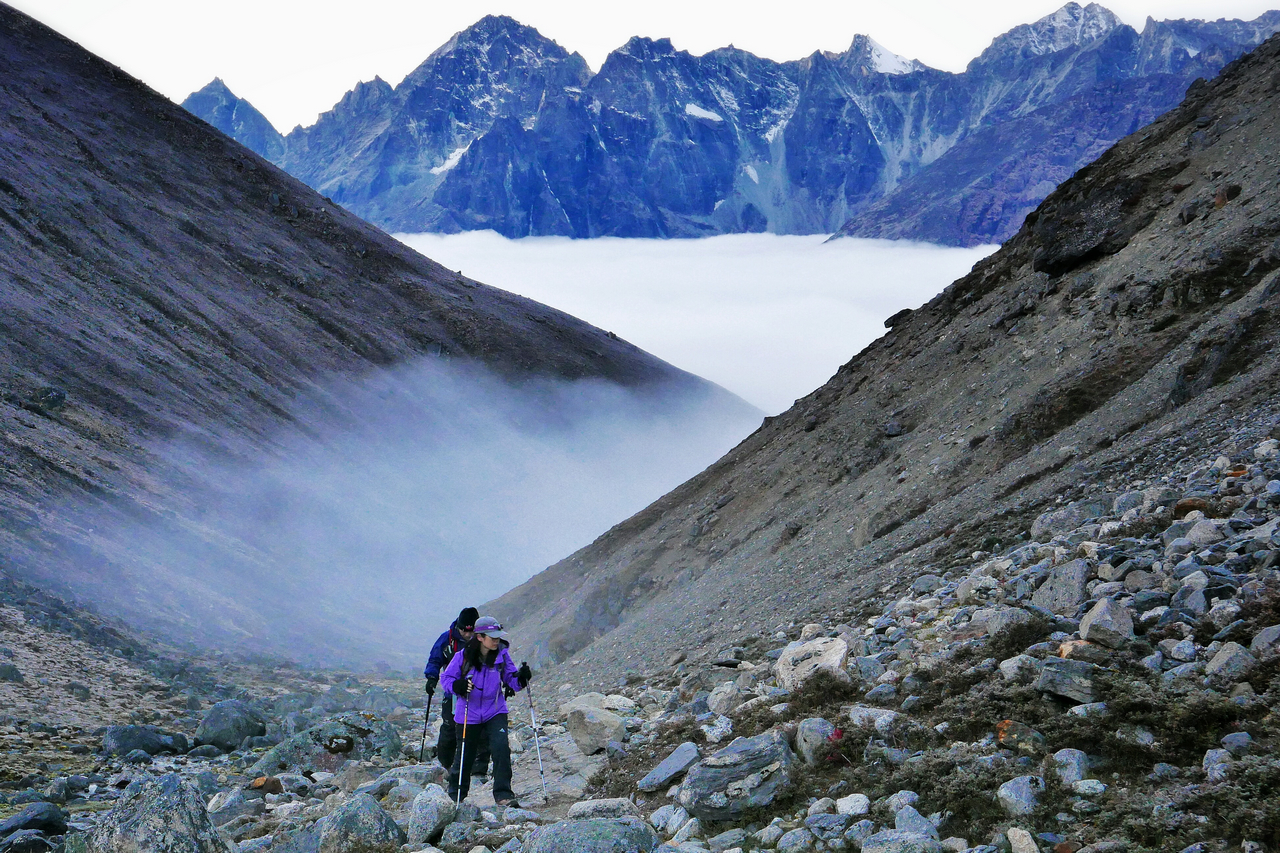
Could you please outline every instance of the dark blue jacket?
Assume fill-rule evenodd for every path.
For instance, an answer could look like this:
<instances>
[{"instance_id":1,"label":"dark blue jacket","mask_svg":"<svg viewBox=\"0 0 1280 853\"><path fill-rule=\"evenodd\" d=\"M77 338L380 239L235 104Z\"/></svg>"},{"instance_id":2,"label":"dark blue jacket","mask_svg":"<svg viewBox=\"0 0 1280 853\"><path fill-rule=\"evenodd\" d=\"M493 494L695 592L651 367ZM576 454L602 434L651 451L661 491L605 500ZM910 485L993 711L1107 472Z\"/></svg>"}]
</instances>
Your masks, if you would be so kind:
<instances>
[{"instance_id":1,"label":"dark blue jacket","mask_svg":"<svg viewBox=\"0 0 1280 853\"><path fill-rule=\"evenodd\" d=\"M465 648L466 642L458 631L455 620L446 631L442 633L433 646L424 670L424 677L429 678L439 678L442 671L447 665L455 653Z\"/></svg>"}]
</instances>

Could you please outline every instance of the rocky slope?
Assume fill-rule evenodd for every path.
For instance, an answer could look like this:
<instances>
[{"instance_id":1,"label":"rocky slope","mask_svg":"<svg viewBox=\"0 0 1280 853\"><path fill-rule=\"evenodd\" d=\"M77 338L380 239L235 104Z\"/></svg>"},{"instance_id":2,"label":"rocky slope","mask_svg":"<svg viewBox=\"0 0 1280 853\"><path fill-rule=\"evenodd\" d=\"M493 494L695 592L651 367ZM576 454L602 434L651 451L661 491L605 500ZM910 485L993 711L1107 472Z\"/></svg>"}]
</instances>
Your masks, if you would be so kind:
<instances>
[{"instance_id":1,"label":"rocky slope","mask_svg":"<svg viewBox=\"0 0 1280 853\"><path fill-rule=\"evenodd\" d=\"M363 412L334 392L336 378L365 379L434 357L513 379L598 379L646 393L690 401L724 399L725 393L575 318L463 277L409 250L121 72L9 7L0 6L0 108L6 117L0 135L0 460L0 569L118 608L139 622L188 634L210 629L230 643L258 631L264 605L234 591L230 576L244 572L262 582L292 583L256 542L230 541L211 522L208 489L221 486L214 461L260 460L285 425L304 434L336 419L358 422ZM175 554L143 549L142 532L158 542L183 543L196 568L180 577ZM209 619L196 618L193 598L212 608Z\"/></svg>"},{"instance_id":2,"label":"rocky slope","mask_svg":"<svg viewBox=\"0 0 1280 853\"><path fill-rule=\"evenodd\" d=\"M1 719L0 850L13 851L235 850L316 853L333 850L536 853L721 853L861 850L865 853L1121 853L1265 850L1280 842L1280 716L1280 437L1258 439L1266 420L1258 410L1213 422L1211 435L1184 433L1181 447L1099 490L1036 516L1028 540L1002 550L957 556L941 574L919 566L870 595L814 608L821 620L801 625L780 610L731 647L673 636L664 662L601 693L532 682L541 702L535 718L515 696L510 731L519 806L497 806L483 778L460 808L443 792L443 767L429 759L437 718L424 719L416 683L377 675L304 671L267 660L187 656L116 634L121 660L68 635L101 636L98 620L25 589L0 588L0 660ZM1225 440L1235 456L1216 455Z\"/></svg>"},{"instance_id":3,"label":"rocky slope","mask_svg":"<svg viewBox=\"0 0 1280 853\"><path fill-rule=\"evenodd\" d=\"M668 39L635 38L611 54L596 74L576 55L509 18L489 17L455 36L395 88L380 80L358 85L314 125L271 137L253 123L234 136L363 217L391 231L492 229L511 237L534 235L670 237L761 231L901 237L964 245L1003 241L1056 185L1120 138L1178 103L1191 80L1209 76L1280 27L1280 12L1251 21L1148 21L1139 34L1101 6L1070 3L1054 14L1001 35L961 75L940 72L895 55L861 34L843 54L818 52L800 61L778 63L729 47L698 57L674 49ZM249 111L244 102L222 92L192 96L187 105L224 130L229 110Z\"/></svg>"},{"instance_id":4,"label":"rocky slope","mask_svg":"<svg viewBox=\"0 0 1280 853\"><path fill-rule=\"evenodd\" d=\"M1272 39L1211 82L1195 85L1182 105L1121 142L1052 193L1005 246L920 309L888 319L892 330L845 365L828 383L764 426L711 468L578 552L492 603L517 634L537 640L537 656L580 684L599 684L656 666L671 643L691 636L720 648L777 614L829 610L841 602L856 602L922 565L944 566L972 552L1025 540L1036 515L1055 501L1116 488L1120 477L1162 473L1154 460L1172 458L1192 439L1226 444L1240 421L1278 413L1275 302L1280 286L1280 225L1274 201L1280 189L1275 144L1278 39Z\"/></svg>"}]
</instances>

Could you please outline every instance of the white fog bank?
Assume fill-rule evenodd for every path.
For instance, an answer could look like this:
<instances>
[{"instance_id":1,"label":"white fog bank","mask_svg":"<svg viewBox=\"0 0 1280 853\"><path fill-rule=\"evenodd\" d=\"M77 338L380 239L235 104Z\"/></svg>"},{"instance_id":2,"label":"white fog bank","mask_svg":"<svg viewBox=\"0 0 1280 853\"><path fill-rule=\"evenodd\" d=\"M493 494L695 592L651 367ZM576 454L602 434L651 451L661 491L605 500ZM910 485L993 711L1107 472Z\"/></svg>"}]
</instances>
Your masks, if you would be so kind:
<instances>
[{"instance_id":1,"label":"white fog bank","mask_svg":"<svg viewBox=\"0 0 1280 853\"><path fill-rule=\"evenodd\" d=\"M772 415L787 409L793 401L822 385L844 362L885 332L883 320L903 308L915 308L927 301L998 247L956 248L904 241L842 239L826 243L825 236L729 235L693 240L527 238L513 241L487 231L454 235L418 234L396 236L414 249L474 279L538 300L606 329L681 368L719 384Z\"/></svg>"},{"instance_id":2,"label":"white fog bank","mask_svg":"<svg viewBox=\"0 0 1280 853\"><path fill-rule=\"evenodd\" d=\"M630 389L599 380L502 379L476 364L429 358L394 370L330 382L290 408L291 425L261 444L241 447L238 463L178 444L160 449L174 497L145 521L107 507L79 509L80 529L93 534L88 544L99 557L72 569L63 580L103 608L145 627L197 642L281 653L301 661L363 664L382 659L402 669L420 667L432 642L462 607L489 601L576 550L712 463L760 424L761 413L724 392L699 383Z\"/></svg>"}]
</instances>

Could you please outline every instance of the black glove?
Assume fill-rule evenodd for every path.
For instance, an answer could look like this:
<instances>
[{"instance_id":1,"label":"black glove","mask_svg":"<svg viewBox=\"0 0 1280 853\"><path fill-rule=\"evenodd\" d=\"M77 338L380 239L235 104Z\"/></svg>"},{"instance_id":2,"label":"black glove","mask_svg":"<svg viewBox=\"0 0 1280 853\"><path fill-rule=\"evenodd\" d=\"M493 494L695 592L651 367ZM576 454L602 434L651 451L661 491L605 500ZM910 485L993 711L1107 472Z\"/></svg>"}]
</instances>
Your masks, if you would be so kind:
<instances>
[{"instance_id":1,"label":"black glove","mask_svg":"<svg viewBox=\"0 0 1280 853\"><path fill-rule=\"evenodd\" d=\"M522 662L517 674L517 681L522 689L526 687L532 679L532 672L527 662Z\"/></svg>"},{"instance_id":2,"label":"black glove","mask_svg":"<svg viewBox=\"0 0 1280 853\"><path fill-rule=\"evenodd\" d=\"M470 680L459 678L454 681L452 688L453 693L461 698L466 699L472 687Z\"/></svg>"},{"instance_id":3,"label":"black glove","mask_svg":"<svg viewBox=\"0 0 1280 853\"><path fill-rule=\"evenodd\" d=\"M512 698L516 695L516 691L508 685L504 684L503 689L504 697L508 699Z\"/></svg>"},{"instance_id":4,"label":"black glove","mask_svg":"<svg viewBox=\"0 0 1280 853\"><path fill-rule=\"evenodd\" d=\"M428 695L433 696L439 681L438 676L428 676L426 679L425 691Z\"/></svg>"}]
</instances>

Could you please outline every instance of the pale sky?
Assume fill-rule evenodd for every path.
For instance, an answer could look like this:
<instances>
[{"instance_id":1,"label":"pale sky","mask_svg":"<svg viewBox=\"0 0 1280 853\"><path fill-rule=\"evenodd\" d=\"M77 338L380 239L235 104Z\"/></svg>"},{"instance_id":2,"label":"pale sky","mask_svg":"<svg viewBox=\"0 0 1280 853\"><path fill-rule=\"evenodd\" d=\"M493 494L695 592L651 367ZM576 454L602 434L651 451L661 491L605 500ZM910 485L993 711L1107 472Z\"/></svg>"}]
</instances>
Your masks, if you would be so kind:
<instances>
[{"instance_id":1,"label":"pale sky","mask_svg":"<svg viewBox=\"0 0 1280 853\"><path fill-rule=\"evenodd\" d=\"M281 130L312 123L358 81L380 76L394 85L452 35L487 14L508 14L582 56L597 70L607 54L635 35L671 38L676 47L697 54L730 44L776 60L797 59L818 50L843 51L857 33L866 33L892 51L941 69L959 71L1000 33L1055 11L1062 0L791 0L784 2L665 0L625 3L576 0L486 0L476 3L447 3L434 0L149 0L7 0L178 101L219 75L235 93L250 100ZM1148 15L1157 18L1252 18L1277 5L1277 0L1115 0L1103 4L1139 30Z\"/></svg>"}]
</instances>

